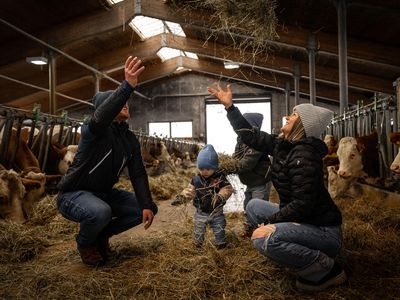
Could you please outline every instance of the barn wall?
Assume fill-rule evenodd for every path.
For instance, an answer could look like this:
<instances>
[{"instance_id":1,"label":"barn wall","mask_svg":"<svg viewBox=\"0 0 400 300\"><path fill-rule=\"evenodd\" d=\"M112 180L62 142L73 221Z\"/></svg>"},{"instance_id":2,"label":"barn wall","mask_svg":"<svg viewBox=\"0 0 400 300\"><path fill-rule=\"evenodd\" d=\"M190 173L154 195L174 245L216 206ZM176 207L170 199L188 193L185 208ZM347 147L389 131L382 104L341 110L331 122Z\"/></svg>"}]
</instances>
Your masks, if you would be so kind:
<instances>
[{"instance_id":1,"label":"barn wall","mask_svg":"<svg viewBox=\"0 0 400 300\"><path fill-rule=\"evenodd\" d=\"M150 96L168 95L172 97L158 97L154 100L150 101L135 96L132 102L130 100L131 117L130 121L131 128L148 132L148 122L177 121L193 121L193 137L202 140L205 134L205 103L204 99L207 94L207 87L217 80L213 77L193 73L189 73L184 75L170 77L143 85L138 88L141 93ZM231 83L235 94L259 94L263 95L272 94L271 106L272 116L271 127L277 131L282 127L282 118L286 113L286 105L285 94L241 83ZM339 107L323 103L318 103L318 105L331 109L337 112ZM184 97L174 96L173 95L191 94L194 96ZM220 86L226 86L227 82L221 79ZM294 97L291 97L291 109L294 105ZM301 99L299 103L306 103L308 99Z\"/></svg>"},{"instance_id":2,"label":"barn wall","mask_svg":"<svg viewBox=\"0 0 400 300\"><path fill-rule=\"evenodd\" d=\"M205 135L206 126L205 121L205 98L208 94L207 87L217 80L213 77L199 74L189 73L184 75L167 78L138 87L140 92L149 96L157 96L155 100L149 101L135 96L132 102L130 100L130 108L132 117L130 121L131 128L135 129L140 129L146 132L148 131L148 122L179 121L193 121L193 137L201 141ZM255 87L239 83L231 83L235 94L258 95L266 95L270 94L270 90ZM222 80L220 82L221 86L226 86L227 82ZM157 97L159 95L168 95L171 97ZM191 95L186 97L179 96L177 95Z\"/></svg>"},{"instance_id":3,"label":"barn wall","mask_svg":"<svg viewBox=\"0 0 400 300\"><path fill-rule=\"evenodd\" d=\"M205 135L206 126L205 121L205 98L208 94L207 87L217 80L215 77L192 73L188 73L177 76L173 76L148 83L140 85L137 89L141 93L154 98L154 100L146 100L135 95L129 101L131 117L129 121L131 129L138 130L148 133L148 122L155 122L184 121L193 121L193 137L202 142ZM271 110L272 114L271 127L274 132L278 132L282 125L282 118L286 113L286 102L284 94L248 84L231 82L235 95L241 94L250 95L271 95ZM90 114L92 110L89 108L85 111L70 113L71 117L79 118L84 114ZM331 109L338 113L339 107L337 106L318 102L317 105ZM290 108L292 109L294 105L294 97L290 97ZM225 87L228 81L220 80L221 86ZM308 99L301 98L299 103L307 103ZM188 95L186 96L177 96L179 95Z\"/></svg>"}]
</instances>

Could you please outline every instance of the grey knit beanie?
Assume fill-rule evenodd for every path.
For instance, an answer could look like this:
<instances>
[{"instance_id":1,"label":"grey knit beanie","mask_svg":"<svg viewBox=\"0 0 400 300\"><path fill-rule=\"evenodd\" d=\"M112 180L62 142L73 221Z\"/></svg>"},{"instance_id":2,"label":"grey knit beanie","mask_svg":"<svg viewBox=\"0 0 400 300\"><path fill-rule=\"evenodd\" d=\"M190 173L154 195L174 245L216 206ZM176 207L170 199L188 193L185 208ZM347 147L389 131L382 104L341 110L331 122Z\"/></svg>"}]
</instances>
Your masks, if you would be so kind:
<instances>
[{"instance_id":1,"label":"grey knit beanie","mask_svg":"<svg viewBox=\"0 0 400 300\"><path fill-rule=\"evenodd\" d=\"M258 113L244 113L243 116L252 127L256 127L259 129L260 129L262 125L263 119L264 118L262 114Z\"/></svg>"},{"instance_id":2,"label":"grey knit beanie","mask_svg":"<svg viewBox=\"0 0 400 300\"><path fill-rule=\"evenodd\" d=\"M95 109L97 109L109 96L110 98L111 94L115 91L111 90L107 90L109 91L100 92L96 93L93 98L93 101L92 99Z\"/></svg>"},{"instance_id":3,"label":"grey knit beanie","mask_svg":"<svg viewBox=\"0 0 400 300\"><path fill-rule=\"evenodd\" d=\"M313 105L313 104L308 103L306 104L300 104L294 107L293 111L298 113L304 127L306 137L313 137L320 138L322 133L325 131L327 126L330 122L333 117L333 112L329 109Z\"/></svg>"}]
</instances>

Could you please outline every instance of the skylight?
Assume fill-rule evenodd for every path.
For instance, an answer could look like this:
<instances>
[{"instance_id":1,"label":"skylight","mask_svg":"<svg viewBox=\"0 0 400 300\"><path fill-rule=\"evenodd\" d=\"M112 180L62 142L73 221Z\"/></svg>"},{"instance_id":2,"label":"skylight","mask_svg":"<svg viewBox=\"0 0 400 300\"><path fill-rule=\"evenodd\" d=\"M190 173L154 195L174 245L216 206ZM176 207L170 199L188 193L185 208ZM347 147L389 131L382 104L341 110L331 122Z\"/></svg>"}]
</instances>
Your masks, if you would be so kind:
<instances>
[{"instance_id":1,"label":"skylight","mask_svg":"<svg viewBox=\"0 0 400 300\"><path fill-rule=\"evenodd\" d=\"M164 21L154 18L142 16L136 16L129 24L136 33L140 36L142 40L160 34L164 32L168 32L172 34L181 36L185 38L185 34L181 26L177 23L166 21Z\"/></svg>"},{"instance_id":2,"label":"skylight","mask_svg":"<svg viewBox=\"0 0 400 300\"><path fill-rule=\"evenodd\" d=\"M177 57L182 56L186 56L190 58L197 59L198 59L198 56L194 53L180 50L172 48L166 47L162 47L157 53L157 54L161 59L163 61Z\"/></svg>"},{"instance_id":3,"label":"skylight","mask_svg":"<svg viewBox=\"0 0 400 300\"><path fill-rule=\"evenodd\" d=\"M107 2L111 5L113 5L123 1L124 0L107 0Z\"/></svg>"}]
</instances>

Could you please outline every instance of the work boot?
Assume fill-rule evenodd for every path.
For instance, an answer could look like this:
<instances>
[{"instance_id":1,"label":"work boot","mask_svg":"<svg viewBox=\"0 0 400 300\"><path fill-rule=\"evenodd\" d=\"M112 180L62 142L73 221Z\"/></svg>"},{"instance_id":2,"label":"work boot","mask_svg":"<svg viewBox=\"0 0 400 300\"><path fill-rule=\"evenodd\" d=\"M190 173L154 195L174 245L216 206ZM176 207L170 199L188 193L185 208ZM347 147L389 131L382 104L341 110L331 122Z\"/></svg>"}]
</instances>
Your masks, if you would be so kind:
<instances>
[{"instance_id":1,"label":"work boot","mask_svg":"<svg viewBox=\"0 0 400 300\"><path fill-rule=\"evenodd\" d=\"M334 265L329 273L323 277L320 281L316 282L312 282L299 277L296 281L296 288L306 291L315 292L320 291L329 287L339 285L345 282L347 278L345 273L341 266L335 261Z\"/></svg>"},{"instance_id":2,"label":"work boot","mask_svg":"<svg viewBox=\"0 0 400 300\"><path fill-rule=\"evenodd\" d=\"M249 223L245 222L242 224L244 225L243 230L240 235L243 238L249 238L251 237L254 230L254 229Z\"/></svg>"},{"instance_id":3,"label":"work boot","mask_svg":"<svg viewBox=\"0 0 400 300\"><path fill-rule=\"evenodd\" d=\"M109 238L98 238L97 243L97 247L98 251L102 257L105 262L112 254L112 252L109 241Z\"/></svg>"},{"instance_id":4,"label":"work boot","mask_svg":"<svg viewBox=\"0 0 400 300\"><path fill-rule=\"evenodd\" d=\"M80 255L83 263L87 265L96 267L104 265L105 261L102 256L99 252L96 246L82 246L78 245L77 248Z\"/></svg>"}]
</instances>

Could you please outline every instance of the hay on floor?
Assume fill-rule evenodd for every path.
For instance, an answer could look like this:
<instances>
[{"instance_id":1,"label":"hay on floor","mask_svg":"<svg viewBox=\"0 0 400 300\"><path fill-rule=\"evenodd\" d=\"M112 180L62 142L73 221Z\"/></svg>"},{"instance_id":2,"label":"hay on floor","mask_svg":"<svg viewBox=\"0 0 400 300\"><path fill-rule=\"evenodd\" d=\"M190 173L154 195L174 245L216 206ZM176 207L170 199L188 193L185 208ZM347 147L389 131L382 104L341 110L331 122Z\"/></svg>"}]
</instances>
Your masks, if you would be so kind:
<instances>
[{"instance_id":1,"label":"hay on floor","mask_svg":"<svg viewBox=\"0 0 400 300\"><path fill-rule=\"evenodd\" d=\"M306 294L296 291L293 287L295 276L294 272L278 266L259 254L253 247L250 240L239 237L245 216L237 213L227 215L227 237L230 247L218 251L213 245L213 234L209 230L205 246L199 250L193 244L193 223L190 215L185 217L178 224L158 231L131 236L113 237L112 242L114 253L109 263L105 266L96 270L82 265L75 246L74 239L78 224L64 220L56 211L54 199L50 197L44 199L31 221L21 225L0 221L0 299L60 299L256 299L396 299L400 293L400 268L398 252L400 248L400 211L399 207L385 208L375 202L373 197L364 196L357 198L338 199L337 203L343 212L344 247L338 258L350 278L347 284L315 294Z\"/></svg>"}]
</instances>

